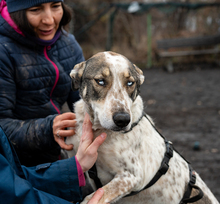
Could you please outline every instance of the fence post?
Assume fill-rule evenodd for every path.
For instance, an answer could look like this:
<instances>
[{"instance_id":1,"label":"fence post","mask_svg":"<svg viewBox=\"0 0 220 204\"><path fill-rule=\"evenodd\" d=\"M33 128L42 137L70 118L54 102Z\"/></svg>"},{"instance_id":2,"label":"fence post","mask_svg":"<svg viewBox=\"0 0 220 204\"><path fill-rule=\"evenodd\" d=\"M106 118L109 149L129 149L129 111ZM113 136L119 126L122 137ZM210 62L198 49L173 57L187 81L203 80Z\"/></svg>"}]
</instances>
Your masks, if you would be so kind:
<instances>
[{"instance_id":1,"label":"fence post","mask_svg":"<svg viewBox=\"0 0 220 204\"><path fill-rule=\"evenodd\" d=\"M117 12L118 9L116 9L118 8L114 9L114 11L110 13L107 27L107 35L106 50L109 51L110 51L112 47L113 41L113 28L115 16Z\"/></svg>"},{"instance_id":2,"label":"fence post","mask_svg":"<svg viewBox=\"0 0 220 204\"><path fill-rule=\"evenodd\" d=\"M152 26L152 20L151 15L149 12L147 15L147 68L151 68L152 64L152 29L151 24Z\"/></svg>"}]
</instances>

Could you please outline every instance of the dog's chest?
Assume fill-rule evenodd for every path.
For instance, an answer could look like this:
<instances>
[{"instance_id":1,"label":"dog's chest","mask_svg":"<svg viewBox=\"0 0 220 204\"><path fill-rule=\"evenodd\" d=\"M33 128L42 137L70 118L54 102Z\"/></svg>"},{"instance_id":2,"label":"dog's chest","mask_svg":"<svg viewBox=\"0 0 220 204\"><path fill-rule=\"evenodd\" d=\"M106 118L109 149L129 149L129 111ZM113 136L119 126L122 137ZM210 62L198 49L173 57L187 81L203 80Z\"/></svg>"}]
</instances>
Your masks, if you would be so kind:
<instances>
[{"instance_id":1,"label":"dog's chest","mask_svg":"<svg viewBox=\"0 0 220 204\"><path fill-rule=\"evenodd\" d=\"M154 171L159 168L160 162L165 150L164 151L164 147L163 140L155 141L149 134L149 130L146 126L146 120L144 119L140 122L140 126L136 126L131 132L125 134L112 132L106 134L108 135L106 140L99 149L98 153L99 153L97 164L98 173L101 180L104 184L108 183L116 174L120 174L127 171L133 175L137 177L143 178L139 185L139 189L140 188L144 187L150 178L152 178L155 173ZM102 132L96 132L97 135ZM154 167L149 169L149 166ZM146 177L146 171L148 175Z\"/></svg>"},{"instance_id":2,"label":"dog's chest","mask_svg":"<svg viewBox=\"0 0 220 204\"><path fill-rule=\"evenodd\" d=\"M100 179L102 180L103 184L105 184L109 182L116 174L127 171L138 174L138 170L135 167L139 165L140 161L143 161L143 147L140 143L139 141L135 140L135 138L129 138L129 135L126 135L114 133L114 135L110 135L108 134L107 138L104 144L100 147L98 151L99 155L96 164L97 162L97 167Z\"/></svg>"}]
</instances>

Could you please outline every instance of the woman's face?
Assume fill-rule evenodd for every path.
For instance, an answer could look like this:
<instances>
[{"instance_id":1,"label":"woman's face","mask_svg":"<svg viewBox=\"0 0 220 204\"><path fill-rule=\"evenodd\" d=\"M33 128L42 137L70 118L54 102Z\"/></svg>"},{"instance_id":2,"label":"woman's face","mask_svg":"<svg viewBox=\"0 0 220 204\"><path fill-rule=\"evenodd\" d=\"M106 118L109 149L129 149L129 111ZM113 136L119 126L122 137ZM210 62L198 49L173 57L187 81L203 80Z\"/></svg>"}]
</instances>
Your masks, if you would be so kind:
<instances>
[{"instance_id":1,"label":"woman's face","mask_svg":"<svg viewBox=\"0 0 220 204\"><path fill-rule=\"evenodd\" d=\"M33 7L29 8L26 12L27 18L30 24L34 29L35 32L40 39L45 40L52 40L56 32L59 27L60 22L63 16L63 10L61 2L48 2L50 3L45 3L38 6Z\"/></svg>"}]
</instances>

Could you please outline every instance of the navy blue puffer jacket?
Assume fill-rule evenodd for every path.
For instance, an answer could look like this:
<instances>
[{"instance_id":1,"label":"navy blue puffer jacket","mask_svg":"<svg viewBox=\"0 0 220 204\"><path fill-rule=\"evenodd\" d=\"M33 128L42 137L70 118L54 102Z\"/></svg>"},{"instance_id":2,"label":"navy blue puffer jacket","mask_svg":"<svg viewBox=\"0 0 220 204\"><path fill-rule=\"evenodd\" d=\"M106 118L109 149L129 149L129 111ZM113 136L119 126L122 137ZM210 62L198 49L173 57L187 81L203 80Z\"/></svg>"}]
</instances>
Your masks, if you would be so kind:
<instances>
[{"instance_id":1,"label":"navy blue puffer jacket","mask_svg":"<svg viewBox=\"0 0 220 204\"><path fill-rule=\"evenodd\" d=\"M78 63L84 61L83 52L72 34L62 33L58 40L52 46L42 46L18 33L4 20L0 14L0 124L14 146L22 164L29 166L36 165L40 163L51 162L56 161L60 152L60 146L54 141L52 129L53 120L56 115L60 113L63 104L67 101L71 109L75 101L79 99L78 92L71 91L71 79L69 75L72 68Z\"/></svg>"},{"instance_id":2,"label":"navy blue puffer jacket","mask_svg":"<svg viewBox=\"0 0 220 204\"><path fill-rule=\"evenodd\" d=\"M57 162L41 164L35 167L26 167L21 165L14 150L11 146L11 144L4 132L2 130L0 125L0 194L0 203L3 204L69 204L72 204L66 200L73 201L78 201L82 200L82 191L80 186L79 188L79 183L77 167L75 157L67 159L57 161Z\"/></svg>"}]
</instances>

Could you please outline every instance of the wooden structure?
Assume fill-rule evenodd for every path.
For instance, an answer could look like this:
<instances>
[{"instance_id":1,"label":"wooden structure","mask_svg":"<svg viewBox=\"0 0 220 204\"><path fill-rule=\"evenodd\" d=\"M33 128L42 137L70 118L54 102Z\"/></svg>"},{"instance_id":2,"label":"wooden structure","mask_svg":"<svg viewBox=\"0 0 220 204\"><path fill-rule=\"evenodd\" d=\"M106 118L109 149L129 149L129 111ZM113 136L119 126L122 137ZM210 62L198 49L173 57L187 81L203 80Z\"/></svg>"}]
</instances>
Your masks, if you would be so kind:
<instances>
[{"instance_id":1,"label":"wooden structure","mask_svg":"<svg viewBox=\"0 0 220 204\"><path fill-rule=\"evenodd\" d=\"M220 48L219 50L218 44L220 44L220 34L216 34L218 35L208 36L203 36L187 38L180 38L168 39L158 40L157 43L157 50L158 48L157 54L159 58L166 58L179 57L193 55L199 55L216 54L220 53ZM172 60L169 60L166 66L167 70L169 71L173 71L173 69ZM188 50L181 50L181 48L191 48ZM174 49L172 48L178 48L178 51Z\"/></svg>"}]
</instances>

